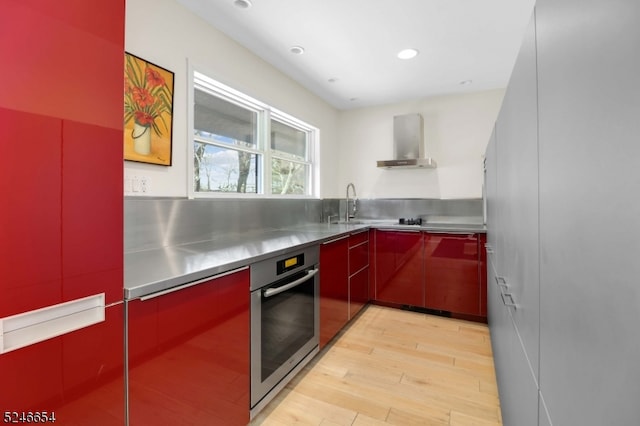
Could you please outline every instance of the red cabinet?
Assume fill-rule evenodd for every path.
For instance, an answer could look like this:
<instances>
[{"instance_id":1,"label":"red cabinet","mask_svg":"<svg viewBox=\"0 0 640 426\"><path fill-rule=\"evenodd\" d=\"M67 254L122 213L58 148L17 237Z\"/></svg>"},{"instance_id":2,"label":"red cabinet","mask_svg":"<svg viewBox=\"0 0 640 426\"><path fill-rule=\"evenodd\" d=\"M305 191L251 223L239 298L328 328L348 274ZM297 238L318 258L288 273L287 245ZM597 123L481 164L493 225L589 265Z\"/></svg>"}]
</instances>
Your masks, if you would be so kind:
<instances>
[{"instance_id":1,"label":"red cabinet","mask_svg":"<svg viewBox=\"0 0 640 426\"><path fill-rule=\"evenodd\" d=\"M353 318L365 305L369 300L369 231L365 230L357 233L351 234L349 238L349 319Z\"/></svg>"},{"instance_id":2,"label":"red cabinet","mask_svg":"<svg viewBox=\"0 0 640 426\"><path fill-rule=\"evenodd\" d=\"M349 256L349 239L347 235L337 239L323 243L320 248L320 348L322 348L345 326L349 319L349 268L348 264Z\"/></svg>"},{"instance_id":3,"label":"red cabinet","mask_svg":"<svg viewBox=\"0 0 640 426\"><path fill-rule=\"evenodd\" d=\"M0 355L0 369L5 385L0 387L0 409L7 411L33 411L55 413L56 424L73 425L123 425L125 420L124 383L123 303L105 308L105 321L73 332Z\"/></svg>"},{"instance_id":4,"label":"red cabinet","mask_svg":"<svg viewBox=\"0 0 640 426\"><path fill-rule=\"evenodd\" d=\"M249 362L250 356L249 271L246 269L147 300L128 301L129 419L131 425L222 424L247 424L249 420Z\"/></svg>"},{"instance_id":5,"label":"red cabinet","mask_svg":"<svg viewBox=\"0 0 640 426\"><path fill-rule=\"evenodd\" d=\"M479 262L481 250L479 250L479 239L477 234L445 234L427 233L425 243L425 281L426 285L425 298L425 304L427 308L462 314L481 315L481 292Z\"/></svg>"},{"instance_id":6,"label":"red cabinet","mask_svg":"<svg viewBox=\"0 0 640 426\"><path fill-rule=\"evenodd\" d=\"M405 305L449 312L454 314L485 318L487 309L486 282L486 258L483 250L486 234L466 234L421 232L417 230L396 230L378 229L374 231L375 238L373 250L374 261L370 265L370 275L373 281L370 287L373 291L372 300L393 305Z\"/></svg>"},{"instance_id":7,"label":"red cabinet","mask_svg":"<svg viewBox=\"0 0 640 426\"><path fill-rule=\"evenodd\" d=\"M125 2L108 0L85 2L74 0L8 0L2 2L0 52L4 65L0 70L0 181L4 207L0 213L0 318L100 293L106 293L105 321L0 355L0 373L5 383L0 388L0 409L20 411L55 411L58 424L124 424L123 344L124 336L122 228L122 149L124 22Z\"/></svg>"},{"instance_id":8,"label":"red cabinet","mask_svg":"<svg viewBox=\"0 0 640 426\"><path fill-rule=\"evenodd\" d=\"M375 282L375 300L388 303L415 306L424 306L423 244L423 237L421 232L416 230L388 230L376 229L375 234L375 255L376 259Z\"/></svg>"}]
</instances>

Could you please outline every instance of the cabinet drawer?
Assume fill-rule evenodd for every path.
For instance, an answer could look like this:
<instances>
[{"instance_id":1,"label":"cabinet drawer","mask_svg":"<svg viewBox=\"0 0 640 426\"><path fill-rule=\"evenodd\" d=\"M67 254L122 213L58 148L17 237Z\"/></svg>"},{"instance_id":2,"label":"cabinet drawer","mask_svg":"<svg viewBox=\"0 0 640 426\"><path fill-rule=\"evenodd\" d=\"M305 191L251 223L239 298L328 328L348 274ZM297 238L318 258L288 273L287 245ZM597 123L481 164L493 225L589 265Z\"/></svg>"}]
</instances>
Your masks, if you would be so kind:
<instances>
[{"instance_id":1,"label":"cabinet drawer","mask_svg":"<svg viewBox=\"0 0 640 426\"><path fill-rule=\"evenodd\" d=\"M365 267L369 265L369 245L368 241L349 249L349 275L353 275Z\"/></svg>"},{"instance_id":2,"label":"cabinet drawer","mask_svg":"<svg viewBox=\"0 0 640 426\"><path fill-rule=\"evenodd\" d=\"M350 293L350 308L349 306L350 319L354 317L365 305L369 300L369 268L364 268L350 277L349 281Z\"/></svg>"},{"instance_id":3,"label":"cabinet drawer","mask_svg":"<svg viewBox=\"0 0 640 426\"><path fill-rule=\"evenodd\" d=\"M354 247L368 241L369 239L369 232L370 231L367 230L363 231L351 234L349 240L349 248Z\"/></svg>"}]
</instances>

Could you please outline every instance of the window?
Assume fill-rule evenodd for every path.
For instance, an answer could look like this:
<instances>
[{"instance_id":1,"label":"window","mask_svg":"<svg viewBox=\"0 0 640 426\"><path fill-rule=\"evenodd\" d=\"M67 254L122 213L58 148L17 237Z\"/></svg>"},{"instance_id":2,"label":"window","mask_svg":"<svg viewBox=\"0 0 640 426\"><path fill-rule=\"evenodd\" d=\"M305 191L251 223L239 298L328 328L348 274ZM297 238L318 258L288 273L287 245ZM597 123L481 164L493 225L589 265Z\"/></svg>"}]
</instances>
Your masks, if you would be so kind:
<instances>
[{"instance_id":1,"label":"window","mask_svg":"<svg viewBox=\"0 0 640 426\"><path fill-rule=\"evenodd\" d=\"M193 148L193 196L200 196L227 193L273 196L311 196L314 192L314 149L318 131L305 123L210 79L194 71Z\"/></svg>"}]
</instances>

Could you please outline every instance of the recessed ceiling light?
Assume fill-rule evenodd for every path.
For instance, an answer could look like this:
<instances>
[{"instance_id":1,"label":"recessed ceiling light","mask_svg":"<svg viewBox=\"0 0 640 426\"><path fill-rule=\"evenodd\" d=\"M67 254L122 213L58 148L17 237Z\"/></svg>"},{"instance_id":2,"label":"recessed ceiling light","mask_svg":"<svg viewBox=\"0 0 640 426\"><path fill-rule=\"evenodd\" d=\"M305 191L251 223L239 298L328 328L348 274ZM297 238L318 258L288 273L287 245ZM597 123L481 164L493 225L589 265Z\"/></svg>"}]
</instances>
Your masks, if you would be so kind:
<instances>
[{"instance_id":1,"label":"recessed ceiling light","mask_svg":"<svg viewBox=\"0 0 640 426\"><path fill-rule=\"evenodd\" d=\"M471 84L472 82L472 80L468 79L470 80L465 80L460 82L459 84L462 86L466 86Z\"/></svg>"},{"instance_id":2,"label":"recessed ceiling light","mask_svg":"<svg viewBox=\"0 0 640 426\"><path fill-rule=\"evenodd\" d=\"M405 49L401 51L397 54L397 57L401 59L410 59L415 57L419 54L418 50L411 48L407 49Z\"/></svg>"},{"instance_id":3,"label":"recessed ceiling light","mask_svg":"<svg viewBox=\"0 0 640 426\"><path fill-rule=\"evenodd\" d=\"M234 0L233 3L236 7L243 9L246 9L252 6L252 4L250 0Z\"/></svg>"},{"instance_id":4,"label":"recessed ceiling light","mask_svg":"<svg viewBox=\"0 0 640 426\"><path fill-rule=\"evenodd\" d=\"M304 53L305 51L303 47L299 46L293 46L290 48L290 52L293 54L300 55Z\"/></svg>"}]
</instances>

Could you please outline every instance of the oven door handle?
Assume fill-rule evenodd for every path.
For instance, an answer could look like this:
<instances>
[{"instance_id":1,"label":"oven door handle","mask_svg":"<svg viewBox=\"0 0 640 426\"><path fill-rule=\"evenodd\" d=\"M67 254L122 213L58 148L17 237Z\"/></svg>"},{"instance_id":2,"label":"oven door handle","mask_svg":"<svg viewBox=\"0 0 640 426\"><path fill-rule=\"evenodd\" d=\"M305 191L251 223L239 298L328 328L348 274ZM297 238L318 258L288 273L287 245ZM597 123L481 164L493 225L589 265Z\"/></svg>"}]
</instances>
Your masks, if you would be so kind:
<instances>
[{"instance_id":1,"label":"oven door handle","mask_svg":"<svg viewBox=\"0 0 640 426\"><path fill-rule=\"evenodd\" d=\"M263 291L264 297L271 297L295 287L302 284L310 279L316 275L319 271L319 269L312 269L307 271L305 276L280 287L274 288L270 288Z\"/></svg>"}]
</instances>

